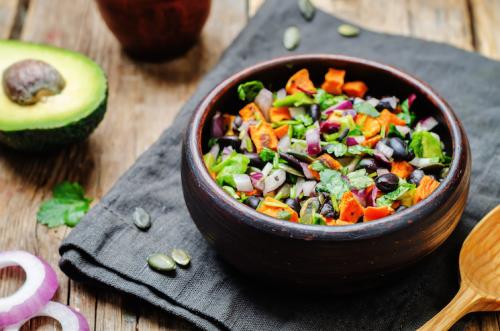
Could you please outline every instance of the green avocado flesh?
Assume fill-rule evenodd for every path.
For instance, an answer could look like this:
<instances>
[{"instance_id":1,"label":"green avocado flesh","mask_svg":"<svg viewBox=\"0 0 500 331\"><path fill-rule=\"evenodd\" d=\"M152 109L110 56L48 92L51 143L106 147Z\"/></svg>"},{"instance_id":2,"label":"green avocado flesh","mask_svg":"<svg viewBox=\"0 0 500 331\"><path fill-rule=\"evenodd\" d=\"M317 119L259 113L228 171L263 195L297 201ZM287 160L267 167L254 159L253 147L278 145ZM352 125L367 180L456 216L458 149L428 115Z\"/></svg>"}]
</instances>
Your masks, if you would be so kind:
<instances>
[{"instance_id":1,"label":"green avocado flesh","mask_svg":"<svg viewBox=\"0 0 500 331\"><path fill-rule=\"evenodd\" d=\"M0 142L16 149L30 151L41 151L55 148L85 139L97 126L104 116L107 103L107 81L103 70L93 61L81 54L63 49L50 46L6 40L0 40L0 79L8 67L17 62L30 59L43 61L53 66L62 76L65 81L65 87L59 94L48 96L33 105L20 105L10 100L2 87L0 90Z\"/></svg>"}]
</instances>

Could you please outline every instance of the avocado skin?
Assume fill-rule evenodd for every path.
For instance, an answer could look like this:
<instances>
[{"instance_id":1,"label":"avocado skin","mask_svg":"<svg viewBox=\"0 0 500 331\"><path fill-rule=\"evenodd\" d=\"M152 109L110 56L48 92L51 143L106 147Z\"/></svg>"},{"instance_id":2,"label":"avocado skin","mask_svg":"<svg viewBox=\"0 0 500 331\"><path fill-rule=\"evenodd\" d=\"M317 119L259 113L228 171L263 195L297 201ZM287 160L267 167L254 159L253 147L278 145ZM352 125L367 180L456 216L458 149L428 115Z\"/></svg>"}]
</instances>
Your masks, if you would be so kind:
<instances>
[{"instance_id":1,"label":"avocado skin","mask_svg":"<svg viewBox=\"0 0 500 331\"><path fill-rule=\"evenodd\" d=\"M77 143L86 139L94 130L103 119L107 108L107 90L105 98L93 112L86 117L62 127L46 129L35 129L15 131L0 131L0 142L5 145L13 149L26 152L44 152L56 150L69 144Z\"/></svg>"}]
</instances>

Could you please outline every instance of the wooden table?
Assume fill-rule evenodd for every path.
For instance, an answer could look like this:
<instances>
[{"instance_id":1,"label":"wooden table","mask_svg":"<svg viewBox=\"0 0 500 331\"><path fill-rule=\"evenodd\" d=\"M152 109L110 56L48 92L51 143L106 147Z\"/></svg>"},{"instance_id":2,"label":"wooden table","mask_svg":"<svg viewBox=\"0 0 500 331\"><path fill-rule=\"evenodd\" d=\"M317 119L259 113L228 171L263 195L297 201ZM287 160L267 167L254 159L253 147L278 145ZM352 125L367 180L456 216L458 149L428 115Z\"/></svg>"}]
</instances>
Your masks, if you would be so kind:
<instances>
[{"instance_id":1,"label":"wooden table","mask_svg":"<svg viewBox=\"0 0 500 331\"><path fill-rule=\"evenodd\" d=\"M120 49L119 45L102 21L92 0L0 0L0 38L9 38L48 43L78 51L88 55L102 65L109 76L110 94L108 111L105 120L87 142L66 149L55 154L38 157L21 155L0 148L0 249L24 249L41 256L57 267L59 256L57 250L60 242L70 231L64 227L50 230L36 223L35 215L40 202L48 198L53 185L64 180L78 181L84 185L89 196L100 198L145 149L153 143L164 129L169 126L177 112L197 87L198 82L217 61L222 52L245 25L261 4L262 0L214 0L211 14L199 43L182 58L163 64L141 64L131 61ZM445 42L469 50L474 50L493 58L500 59L500 0L319 0L314 2L322 9L370 29ZM79 309L87 318L93 330L157 330L194 329L188 323L168 315L150 306L138 304L126 296L94 289L71 281L58 270L61 286L54 299ZM500 314L483 313L466 316L468 330L500 330ZM17 269L7 268L0 272L0 297L13 292L22 282L23 277ZM40 318L32 321L24 329L52 330L58 328L52 321Z\"/></svg>"}]
</instances>

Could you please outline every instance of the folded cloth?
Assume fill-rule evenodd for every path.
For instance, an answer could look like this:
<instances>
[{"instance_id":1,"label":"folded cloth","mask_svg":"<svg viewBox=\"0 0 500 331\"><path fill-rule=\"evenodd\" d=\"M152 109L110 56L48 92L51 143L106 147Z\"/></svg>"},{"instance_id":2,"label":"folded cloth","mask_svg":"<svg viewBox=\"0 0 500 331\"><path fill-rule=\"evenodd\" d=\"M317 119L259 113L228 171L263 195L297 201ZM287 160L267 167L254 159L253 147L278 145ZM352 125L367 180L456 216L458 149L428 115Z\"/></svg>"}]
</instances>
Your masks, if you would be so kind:
<instances>
[{"instance_id":1,"label":"folded cloth","mask_svg":"<svg viewBox=\"0 0 500 331\"><path fill-rule=\"evenodd\" d=\"M261 330L371 330L414 329L430 318L451 299L458 287L457 260L460 244L477 221L500 201L500 63L446 45L409 38L363 31L358 38L342 38L335 30L343 21L319 11L312 22L307 22L301 17L295 1L268 0L225 53L217 67L206 76L189 102L184 106L173 124L160 138L119 180L107 195L89 213L64 241L61 247L60 268L73 279L99 283L145 300L204 329ZM320 298L297 294L292 289L287 293L278 293L247 279L223 262L201 236L191 220L182 197L180 171L181 140L193 109L215 84L247 66L282 55L294 53L338 53L366 58L396 66L428 82L449 102L464 124L472 147L473 165L470 197L459 227L444 245L405 276L383 288L350 296L338 297L328 296ZM146 259L151 253L170 250L174 247L185 248L192 256L191 267L177 271L175 276L154 272L147 266ZM302 41L297 50L289 53L282 46L282 33L291 24L301 29ZM151 213L153 225L146 233L133 226L132 214L137 205Z\"/></svg>"}]
</instances>

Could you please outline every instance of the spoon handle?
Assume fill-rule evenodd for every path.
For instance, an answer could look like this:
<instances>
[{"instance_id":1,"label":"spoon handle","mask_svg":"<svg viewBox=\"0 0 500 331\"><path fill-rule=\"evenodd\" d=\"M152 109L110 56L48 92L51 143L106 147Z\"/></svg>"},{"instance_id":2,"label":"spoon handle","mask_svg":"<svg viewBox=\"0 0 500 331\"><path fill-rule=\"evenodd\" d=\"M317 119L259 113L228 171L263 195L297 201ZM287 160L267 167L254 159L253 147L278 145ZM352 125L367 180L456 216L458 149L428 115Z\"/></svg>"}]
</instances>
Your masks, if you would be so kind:
<instances>
[{"instance_id":1,"label":"spoon handle","mask_svg":"<svg viewBox=\"0 0 500 331\"><path fill-rule=\"evenodd\" d=\"M462 284L461 288L451 302L436 315L419 329L416 331L445 331L450 329L453 324L466 314L472 312L481 299L479 295L472 289Z\"/></svg>"}]
</instances>

